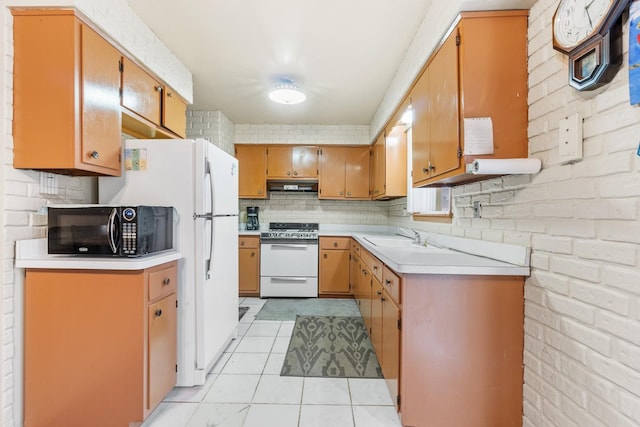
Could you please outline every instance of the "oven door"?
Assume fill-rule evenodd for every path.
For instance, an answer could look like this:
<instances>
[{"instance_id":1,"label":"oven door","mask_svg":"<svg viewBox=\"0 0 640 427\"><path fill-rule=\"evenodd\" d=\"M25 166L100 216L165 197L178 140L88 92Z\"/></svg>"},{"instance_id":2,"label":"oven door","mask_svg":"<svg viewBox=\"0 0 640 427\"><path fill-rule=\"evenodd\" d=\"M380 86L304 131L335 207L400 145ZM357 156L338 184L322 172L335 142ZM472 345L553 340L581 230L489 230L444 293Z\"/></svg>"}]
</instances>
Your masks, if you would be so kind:
<instances>
[{"instance_id":1,"label":"oven door","mask_svg":"<svg viewBox=\"0 0 640 427\"><path fill-rule=\"evenodd\" d=\"M120 237L120 221L118 207L87 207L57 208L49 207L48 212L48 254L116 255L119 253Z\"/></svg>"},{"instance_id":2,"label":"oven door","mask_svg":"<svg viewBox=\"0 0 640 427\"><path fill-rule=\"evenodd\" d=\"M318 297L318 246L317 241L312 243L299 243L291 242L273 243L261 243L261 297Z\"/></svg>"}]
</instances>

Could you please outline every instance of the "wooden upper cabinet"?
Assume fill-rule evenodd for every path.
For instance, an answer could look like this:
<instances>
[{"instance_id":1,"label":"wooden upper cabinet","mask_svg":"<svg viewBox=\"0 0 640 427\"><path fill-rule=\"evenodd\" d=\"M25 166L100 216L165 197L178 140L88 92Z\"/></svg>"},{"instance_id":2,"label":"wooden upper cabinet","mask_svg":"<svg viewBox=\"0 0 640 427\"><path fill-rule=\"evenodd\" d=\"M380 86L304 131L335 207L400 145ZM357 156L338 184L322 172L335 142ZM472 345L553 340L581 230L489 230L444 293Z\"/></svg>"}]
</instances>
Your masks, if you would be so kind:
<instances>
[{"instance_id":1,"label":"wooden upper cabinet","mask_svg":"<svg viewBox=\"0 0 640 427\"><path fill-rule=\"evenodd\" d=\"M187 104L174 90L167 86L163 92L162 124L162 126L175 133L182 138L186 138L186 110Z\"/></svg>"},{"instance_id":2,"label":"wooden upper cabinet","mask_svg":"<svg viewBox=\"0 0 640 427\"><path fill-rule=\"evenodd\" d=\"M72 10L13 10L14 22L14 112L13 128L15 168L46 170L74 175L120 175L121 132L119 51L76 16Z\"/></svg>"},{"instance_id":3,"label":"wooden upper cabinet","mask_svg":"<svg viewBox=\"0 0 640 427\"><path fill-rule=\"evenodd\" d=\"M263 199L267 198L266 183L267 155L266 152L267 148L264 145L238 144L235 147L235 153L239 163L239 198L246 199Z\"/></svg>"},{"instance_id":4,"label":"wooden upper cabinet","mask_svg":"<svg viewBox=\"0 0 640 427\"><path fill-rule=\"evenodd\" d=\"M269 146L267 154L267 179L318 179L318 147L314 146L286 146Z\"/></svg>"},{"instance_id":5,"label":"wooden upper cabinet","mask_svg":"<svg viewBox=\"0 0 640 427\"><path fill-rule=\"evenodd\" d=\"M320 157L319 199L352 199L365 200L369 199L369 173L370 151L368 146L357 147L341 146L322 146Z\"/></svg>"},{"instance_id":6,"label":"wooden upper cabinet","mask_svg":"<svg viewBox=\"0 0 640 427\"><path fill-rule=\"evenodd\" d=\"M162 84L130 59L123 57L122 84L122 106L157 125L161 125L161 106L164 88Z\"/></svg>"},{"instance_id":7,"label":"wooden upper cabinet","mask_svg":"<svg viewBox=\"0 0 640 427\"><path fill-rule=\"evenodd\" d=\"M448 37L429 60L423 72L414 85L409 95L414 109L414 120L412 128L412 174L414 187L432 184L447 185L476 181L485 177L466 173L466 165L478 158L516 158L528 156L527 57L527 29L528 13L525 9L512 11L464 12ZM493 129L493 153L480 155L465 152L464 120L490 117Z\"/></svg>"},{"instance_id":8,"label":"wooden upper cabinet","mask_svg":"<svg viewBox=\"0 0 640 427\"><path fill-rule=\"evenodd\" d=\"M372 181L371 194L374 199L381 200L407 196L407 143L406 126L400 119L405 110L409 108L410 100L407 99L395 115L387 126L384 133L379 136L373 146L372 165Z\"/></svg>"}]
</instances>

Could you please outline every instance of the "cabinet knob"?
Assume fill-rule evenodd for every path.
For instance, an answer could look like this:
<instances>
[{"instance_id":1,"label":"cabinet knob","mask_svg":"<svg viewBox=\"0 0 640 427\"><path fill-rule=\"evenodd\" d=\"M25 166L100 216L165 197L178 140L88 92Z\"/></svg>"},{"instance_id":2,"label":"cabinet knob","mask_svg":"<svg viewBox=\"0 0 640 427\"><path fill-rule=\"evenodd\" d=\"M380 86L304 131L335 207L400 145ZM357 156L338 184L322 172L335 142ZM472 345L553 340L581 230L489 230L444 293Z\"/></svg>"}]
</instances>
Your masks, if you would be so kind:
<instances>
[{"instance_id":1,"label":"cabinet knob","mask_svg":"<svg viewBox=\"0 0 640 427\"><path fill-rule=\"evenodd\" d=\"M392 280L386 279L385 280L385 285L390 286L392 282L390 281Z\"/></svg>"},{"instance_id":2,"label":"cabinet knob","mask_svg":"<svg viewBox=\"0 0 640 427\"><path fill-rule=\"evenodd\" d=\"M154 316L156 317L160 317L162 314L162 309L158 309L154 312Z\"/></svg>"},{"instance_id":3,"label":"cabinet knob","mask_svg":"<svg viewBox=\"0 0 640 427\"><path fill-rule=\"evenodd\" d=\"M347 192L347 196L351 196L351 192Z\"/></svg>"},{"instance_id":4,"label":"cabinet knob","mask_svg":"<svg viewBox=\"0 0 640 427\"><path fill-rule=\"evenodd\" d=\"M287 171L287 176L290 176L291 174L291 172L289 171Z\"/></svg>"},{"instance_id":5,"label":"cabinet knob","mask_svg":"<svg viewBox=\"0 0 640 427\"><path fill-rule=\"evenodd\" d=\"M337 247L338 245L337 241L336 243L335 241L333 244L334 247Z\"/></svg>"},{"instance_id":6,"label":"cabinet knob","mask_svg":"<svg viewBox=\"0 0 640 427\"><path fill-rule=\"evenodd\" d=\"M342 192L341 190L339 193L340 196L343 196L344 194L343 190Z\"/></svg>"},{"instance_id":7,"label":"cabinet knob","mask_svg":"<svg viewBox=\"0 0 640 427\"><path fill-rule=\"evenodd\" d=\"M244 246L245 245L245 241L241 241L240 244L240 246Z\"/></svg>"},{"instance_id":8,"label":"cabinet knob","mask_svg":"<svg viewBox=\"0 0 640 427\"><path fill-rule=\"evenodd\" d=\"M167 92L167 97L172 97L172 92Z\"/></svg>"},{"instance_id":9,"label":"cabinet knob","mask_svg":"<svg viewBox=\"0 0 640 427\"><path fill-rule=\"evenodd\" d=\"M94 150L94 151L91 152L90 155L93 159L98 159L99 157L99 152Z\"/></svg>"},{"instance_id":10,"label":"cabinet knob","mask_svg":"<svg viewBox=\"0 0 640 427\"><path fill-rule=\"evenodd\" d=\"M325 259L328 258L328 254L324 253L326 254L323 254L323 256Z\"/></svg>"},{"instance_id":11,"label":"cabinet knob","mask_svg":"<svg viewBox=\"0 0 640 427\"><path fill-rule=\"evenodd\" d=\"M163 88L162 90L162 86L158 85L160 86L156 86L155 89L157 92L162 92Z\"/></svg>"},{"instance_id":12,"label":"cabinet knob","mask_svg":"<svg viewBox=\"0 0 640 427\"><path fill-rule=\"evenodd\" d=\"M255 256L255 252L252 252L251 255L251 257L254 257Z\"/></svg>"},{"instance_id":13,"label":"cabinet knob","mask_svg":"<svg viewBox=\"0 0 640 427\"><path fill-rule=\"evenodd\" d=\"M298 175L297 171L294 171L294 176L297 176Z\"/></svg>"},{"instance_id":14,"label":"cabinet knob","mask_svg":"<svg viewBox=\"0 0 640 427\"><path fill-rule=\"evenodd\" d=\"M425 167L424 166L422 170L423 174L427 174L429 171L429 169Z\"/></svg>"},{"instance_id":15,"label":"cabinet knob","mask_svg":"<svg viewBox=\"0 0 640 427\"><path fill-rule=\"evenodd\" d=\"M435 170L435 166L431 164L430 160L429 162L428 165L428 170L430 171Z\"/></svg>"},{"instance_id":16,"label":"cabinet knob","mask_svg":"<svg viewBox=\"0 0 640 427\"><path fill-rule=\"evenodd\" d=\"M382 295L382 291L378 290L377 293L378 296L381 296Z\"/></svg>"},{"instance_id":17,"label":"cabinet knob","mask_svg":"<svg viewBox=\"0 0 640 427\"><path fill-rule=\"evenodd\" d=\"M382 296L381 297L381 302L387 301L386 300L386 298Z\"/></svg>"},{"instance_id":18,"label":"cabinet knob","mask_svg":"<svg viewBox=\"0 0 640 427\"><path fill-rule=\"evenodd\" d=\"M258 190L257 193L257 194L261 195L262 194L262 190Z\"/></svg>"},{"instance_id":19,"label":"cabinet knob","mask_svg":"<svg viewBox=\"0 0 640 427\"><path fill-rule=\"evenodd\" d=\"M164 278L162 282L162 286L166 286L170 284L170 278Z\"/></svg>"}]
</instances>

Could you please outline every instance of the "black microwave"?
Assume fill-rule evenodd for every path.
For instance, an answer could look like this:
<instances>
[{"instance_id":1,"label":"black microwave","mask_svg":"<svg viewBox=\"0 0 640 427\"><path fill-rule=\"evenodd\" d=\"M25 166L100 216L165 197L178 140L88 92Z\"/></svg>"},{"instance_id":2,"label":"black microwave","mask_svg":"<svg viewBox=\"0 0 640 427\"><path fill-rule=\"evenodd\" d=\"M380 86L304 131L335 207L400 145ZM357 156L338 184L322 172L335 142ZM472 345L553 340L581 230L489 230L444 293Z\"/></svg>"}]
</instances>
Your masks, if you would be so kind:
<instances>
[{"instance_id":1,"label":"black microwave","mask_svg":"<svg viewBox=\"0 0 640 427\"><path fill-rule=\"evenodd\" d=\"M171 249L173 248L173 208L158 206L84 206L80 207L48 207L48 254L74 254L100 256L135 257Z\"/></svg>"}]
</instances>

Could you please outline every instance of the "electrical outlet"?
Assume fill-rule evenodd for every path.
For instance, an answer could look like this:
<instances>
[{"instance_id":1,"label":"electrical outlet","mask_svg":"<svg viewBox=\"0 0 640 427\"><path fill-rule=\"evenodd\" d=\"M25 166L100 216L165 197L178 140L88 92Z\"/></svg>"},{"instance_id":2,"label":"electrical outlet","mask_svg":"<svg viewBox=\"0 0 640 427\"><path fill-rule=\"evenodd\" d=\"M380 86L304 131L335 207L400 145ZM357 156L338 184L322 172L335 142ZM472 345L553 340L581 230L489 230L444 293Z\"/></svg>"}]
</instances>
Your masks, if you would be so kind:
<instances>
[{"instance_id":1,"label":"electrical outlet","mask_svg":"<svg viewBox=\"0 0 640 427\"><path fill-rule=\"evenodd\" d=\"M476 218L480 218L481 216L480 212L481 208L481 203L478 201L474 201L473 204L473 217Z\"/></svg>"},{"instance_id":2,"label":"electrical outlet","mask_svg":"<svg viewBox=\"0 0 640 427\"><path fill-rule=\"evenodd\" d=\"M559 159L561 163L569 163L582 160L583 154L582 146L583 140L582 123L582 119L579 113L577 113L560 120L559 124L558 133L559 137L558 141Z\"/></svg>"}]
</instances>

